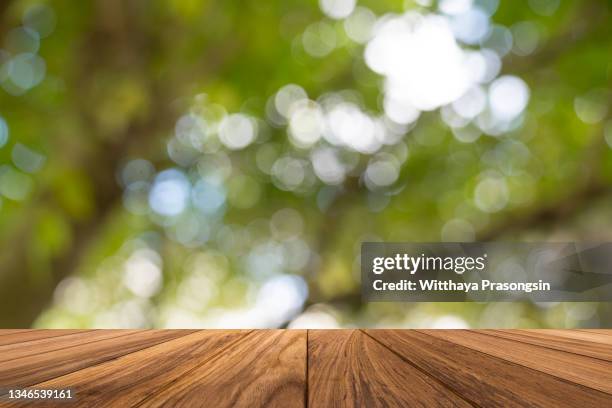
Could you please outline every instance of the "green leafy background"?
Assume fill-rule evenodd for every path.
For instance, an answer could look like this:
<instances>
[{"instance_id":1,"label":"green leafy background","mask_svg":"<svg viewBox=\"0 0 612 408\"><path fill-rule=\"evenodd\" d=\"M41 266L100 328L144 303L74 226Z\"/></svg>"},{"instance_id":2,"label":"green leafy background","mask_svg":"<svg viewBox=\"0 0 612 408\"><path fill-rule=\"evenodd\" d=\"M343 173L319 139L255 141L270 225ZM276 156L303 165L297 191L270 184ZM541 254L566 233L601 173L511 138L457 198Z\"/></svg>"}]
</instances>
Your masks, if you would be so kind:
<instances>
[{"instance_id":1,"label":"green leafy background","mask_svg":"<svg viewBox=\"0 0 612 408\"><path fill-rule=\"evenodd\" d=\"M611 6L607 0L474 1L475 5L495 7L490 23L516 33L517 24L526 23L536 31L533 49L523 50L515 35L513 48L503 56L500 75L520 78L529 88L529 101L517 124L498 135L481 134L474 142L459 141L439 108L421 113L417 121L399 129L398 139L368 154L338 147L337 153L353 166L340 183L323 183L308 166L313 147L295 147L287 127L270 119L270 102L285 85L298 84L313 101L324 95L339 95L373 117L383 115L384 81L364 60L364 45L347 35L345 20L328 17L316 1L104 0L47 2L17 0L0 2L0 117L7 127L0 135L0 326L5 327L85 328L92 327L601 327L612 325L610 304L582 303L529 304L525 303L362 303L360 299L358 253L363 240L427 242L445 240L605 241L612 239L612 127L610 107L612 68ZM161 214L150 207L156 176L173 168L191 187L217 176L204 197L206 211L200 211L191 203L178 214ZM186 145L177 134L182 119L208 124L233 112L248 117L257 130L256 140L243 149L227 149L208 126L202 133L204 146ZM404 13L439 14L440 1L360 0L357 5L379 19ZM378 187L367 184L367 169L374 159L393 157L401 164L392 184ZM489 174L504 185L503 191L490 190L493 208L477 204L480 185ZM44 62L44 77L35 84L35 65L18 65L13 58L23 52ZM308 51L306 35L320 35L318 46L333 45L320 56ZM264 170L284 156L289 158L285 171ZM296 165L305 180L288 188ZM220 196L221 204L213 212L207 205ZM478 50L481 45L467 44L461 48Z\"/></svg>"}]
</instances>

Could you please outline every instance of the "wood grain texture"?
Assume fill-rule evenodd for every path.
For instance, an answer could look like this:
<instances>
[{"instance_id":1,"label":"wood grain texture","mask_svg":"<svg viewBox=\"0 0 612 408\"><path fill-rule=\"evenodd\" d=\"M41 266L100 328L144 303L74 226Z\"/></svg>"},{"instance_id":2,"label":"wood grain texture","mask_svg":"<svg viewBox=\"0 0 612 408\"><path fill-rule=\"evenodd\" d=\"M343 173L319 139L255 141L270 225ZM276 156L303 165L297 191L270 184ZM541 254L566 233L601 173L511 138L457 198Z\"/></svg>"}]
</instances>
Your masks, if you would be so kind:
<instances>
[{"instance_id":1,"label":"wood grain texture","mask_svg":"<svg viewBox=\"0 0 612 408\"><path fill-rule=\"evenodd\" d=\"M214 407L416 407L465 407L612 407L612 331L564 330L243 330L116 330L64 331L24 330L20 331L0 331L0 388L5 392L8 387L47 389L71 388L75 394L74 401L10 401L0 394L0 407Z\"/></svg>"},{"instance_id":2,"label":"wood grain texture","mask_svg":"<svg viewBox=\"0 0 612 408\"><path fill-rule=\"evenodd\" d=\"M548 348L488 335L482 332L462 330L452 332L444 330L426 330L422 332L432 336L444 340L526 367L549 374L556 377L594 389L612 394L612 366L609 362L585 356L568 353L560 353L555 350Z\"/></svg>"},{"instance_id":3,"label":"wood grain texture","mask_svg":"<svg viewBox=\"0 0 612 408\"><path fill-rule=\"evenodd\" d=\"M23 330L0 330L0 346L45 338L53 337L82 332L86 330Z\"/></svg>"},{"instance_id":4,"label":"wood grain texture","mask_svg":"<svg viewBox=\"0 0 612 408\"><path fill-rule=\"evenodd\" d=\"M166 341L106 362L92 366L34 385L33 388L48 389L73 388L78 394L78 402L79 406L112 407L127 407L136 406L142 402L155 390L160 390L170 385L178 379L189 376L191 371L204 363L248 334L250 331L228 330L212 330L208 331L200 331ZM38 407L54 407L57 403L46 401L41 401L32 405ZM8 406L20 406L19 402Z\"/></svg>"},{"instance_id":5,"label":"wood grain texture","mask_svg":"<svg viewBox=\"0 0 612 408\"><path fill-rule=\"evenodd\" d=\"M199 407L206 406L219 408L226 407L305 407L306 373L306 331L261 330L250 334L223 353L191 371L188 376L183 377L152 395L138 406L147 407Z\"/></svg>"},{"instance_id":6,"label":"wood grain texture","mask_svg":"<svg viewBox=\"0 0 612 408\"><path fill-rule=\"evenodd\" d=\"M482 333L505 338L514 341L527 343L575 354L579 354L612 362L612 337L604 335L600 333L593 333L568 330L481 330Z\"/></svg>"},{"instance_id":7,"label":"wood grain texture","mask_svg":"<svg viewBox=\"0 0 612 408\"><path fill-rule=\"evenodd\" d=\"M54 352L55 350L66 349L75 346L82 346L89 343L137 333L139 331L129 330L99 330L95 331L75 332L61 336L54 336L23 341L23 342L7 344L0 347L0 363L38 354L46 354Z\"/></svg>"},{"instance_id":8,"label":"wood grain texture","mask_svg":"<svg viewBox=\"0 0 612 408\"><path fill-rule=\"evenodd\" d=\"M593 334L599 334L607 336L612 336L612 329L577 329L573 330L567 330L570 331L576 331L588 333Z\"/></svg>"},{"instance_id":9,"label":"wood grain texture","mask_svg":"<svg viewBox=\"0 0 612 408\"><path fill-rule=\"evenodd\" d=\"M407 361L439 380L458 394L480 406L502 407L603 407L612 406L612 395L585 387L496 357L491 356L458 344L414 331L366 330L372 337L394 350Z\"/></svg>"},{"instance_id":10,"label":"wood grain texture","mask_svg":"<svg viewBox=\"0 0 612 408\"><path fill-rule=\"evenodd\" d=\"M4 387L23 387L35 384L112 359L116 358L170 339L183 336L190 333L190 331L172 330L148 331L131 331L109 330L104 332L109 336L102 339L97 338L89 343L86 339L84 343L63 348L59 347L49 352L40 353L37 349L27 345L32 354L14 359L10 359L11 353L7 354L8 361L0 362L0 384ZM61 337L56 340L61 343Z\"/></svg>"},{"instance_id":11,"label":"wood grain texture","mask_svg":"<svg viewBox=\"0 0 612 408\"><path fill-rule=\"evenodd\" d=\"M467 407L471 405L440 382L406 363L398 356L358 330L309 330L308 369L309 407L389 407L417 406L438 407Z\"/></svg>"}]
</instances>

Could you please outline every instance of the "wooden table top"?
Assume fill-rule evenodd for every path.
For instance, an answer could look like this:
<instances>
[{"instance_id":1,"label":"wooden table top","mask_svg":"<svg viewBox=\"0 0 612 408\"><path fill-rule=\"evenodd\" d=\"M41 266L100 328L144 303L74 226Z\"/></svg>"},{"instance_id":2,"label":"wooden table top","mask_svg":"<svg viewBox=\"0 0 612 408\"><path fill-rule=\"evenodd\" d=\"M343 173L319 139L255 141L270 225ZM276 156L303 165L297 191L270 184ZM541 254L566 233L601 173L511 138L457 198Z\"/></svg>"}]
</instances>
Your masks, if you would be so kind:
<instances>
[{"instance_id":1,"label":"wooden table top","mask_svg":"<svg viewBox=\"0 0 612 408\"><path fill-rule=\"evenodd\" d=\"M489 406L518 407L612 407L612 330L146 330L0 330L0 406L159 407L338 407ZM7 389L72 389L74 400L60 402L47 400L27 401L8 400Z\"/></svg>"}]
</instances>

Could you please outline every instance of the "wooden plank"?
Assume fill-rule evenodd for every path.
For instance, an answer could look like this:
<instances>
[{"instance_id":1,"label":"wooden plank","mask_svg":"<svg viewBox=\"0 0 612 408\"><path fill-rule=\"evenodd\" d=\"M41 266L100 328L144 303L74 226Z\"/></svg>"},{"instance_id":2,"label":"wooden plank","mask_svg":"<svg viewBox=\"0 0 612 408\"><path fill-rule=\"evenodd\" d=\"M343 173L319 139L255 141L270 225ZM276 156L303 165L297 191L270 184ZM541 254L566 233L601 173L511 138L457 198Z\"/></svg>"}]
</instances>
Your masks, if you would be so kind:
<instances>
[{"instance_id":1,"label":"wooden plank","mask_svg":"<svg viewBox=\"0 0 612 408\"><path fill-rule=\"evenodd\" d=\"M135 330L98 330L96 331L85 331L58 337L45 338L0 346L0 363L20 358L37 354L49 353L58 350L85 344L91 342L133 334L139 332Z\"/></svg>"},{"instance_id":2,"label":"wooden plank","mask_svg":"<svg viewBox=\"0 0 612 408\"><path fill-rule=\"evenodd\" d=\"M50 352L34 354L0 363L0 383L4 388L29 386L97 364L179 337L192 333L194 331L176 330L161 330L157 331L134 331L122 336L118 336L90 342L66 348L61 348Z\"/></svg>"},{"instance_id":3,"label":"wooden plank","mask_svg":"<svg viewBox=\"0 0 612 408\"><path fill-rule=\"evenodd\" d=\"M612 362L612 337L603 336L593 333L593 334L570 331L566 333L562 330L480 330L476 332L490 335L553 349L600 359Z\"/></svg>"},{"instance_id":4,"label":"wooden plank","mask_svg":"<svg viewBox=\"0 0 612 408\"><path fill-rule=\"evenodd\" d=\"M612 330L574 330L552 329L542 329L520 330L506 330L510 332L514 331L519 332L531 332L551 334L557 337L562 337L575 339L579 340L612 345Z\"/></svg>"},{"instance_id":5,"label":"wooden plank","mask_svg":"<svg viewBox=\"0 0 612 408\"><path fill-rule=\"evenodd\" d=\"M612 329L575 329L571 331L577 331L587 333L592 333L599 334L607 336L612 336Z\"/></svg>"},{"instance_id":6,"label":"wooden plank","mask_svg":"<svg viewBox=\"0 0 612 408\"><path fill-rule=\"evenodd\" d=\"M608 332L575 330L567 331L544 330L416 331L375 330L365 331L301 331L257 331L249 334L243 331L108 331L80 332L40 338L39 331L0 333L0 338L20 334L30 339L19 344L11 342L0 347L4 351L10 350L16 358L7 358L0 352L0 383L1 387L72 388L77 394L77 406L210 406L214 407L239 406L304 406L306 402L313 407L342 406L465 406L470 404L484 406L572 406L597 407L612 406L612 371L609 360L584 355L589 353L606 358L610 352ZM0 406L58 407L58 402L0 402Z\"/></svg>"},{"instance_id":7,"label":"wooden plank","mask_svg":"<svg viewBox=\"0 0 612 408\"><path fill-rule=\"evenodd\" d=\"M427 406L466 407L472 406L438 381L410 365L376 341L357 330L311 330L308 334L308 406L313 407L337 407L356 406L379 407Z\"/></svg>"},{"instance_id":8,"label":"wooden plank","mask_svg":"<svg viewBox=\"0 0 612 408\"><path fill-rule=\"evenodd\" d=\"M34 329L0 329L0 336L1 336L18 333L21 332L34 331Z\"/></svg>"},{"instance_id":9,"label":"wooden plank","mask_svg":"<svg viewBox=\"0 0 612 408\"><path fill-rule=\"evenodd\" d=\"M424 330L423 332L431 336L464 346L474 350L536 370L597 390L612 394L612 363L589 357L569 353L498 337L487 335L481 332L462 330L451 331L443 330Z\"/></svg>"},{"instance_id":10,"label":"wooden plank","mask_svg":"<svg viewBox=\"0 0 612 408\"><path fill-rule=\"evenodd\" d=\"M612 406L612 396L603 392L591 389L482 353L469 348L414 331L366 330L369 335L394 350L406 360L428 374L435 377L458 394L481 406L522 407L526 406L545 407L574 407L578 406L599 407Z\"/></svg>"},{"instance_id":11,"label":"wooden plank","mask_svg":"<svg viewBox=\"0 0 612 408\"><path fill-rule=\"evenodd\" d=\"M535 333L544 334L556 337L568 338L583 341L612 345L611 330L577 330L555 329L509 329L505 330L495 330L498 331L505 332L528 333Z\"/></svg>"},{"instance_id":12,"label":"wooden plank","mask_svg":"<svg viewBox=\"0 0 612 408\"><path fill-rule=\"evenodd\" d=\"M207 330L200 331L131 353L122 357L93 366L34 385L33 389L51 389L72 388L75 393L75 401L79 406L112 407L129 407L138 405L154 390L159 390L182 377L189 377L192 370L205 363L246 336L250 331L234 330ZM47 401L40 401L33 405L37 407L57 407L57 402ZM19 403L6 404L6 407L19 406Z\"/></svg>"},{"instance_id":13,"label":"wooden plank","mask_svg":"<svg viewBox=\"0 0 612 408\"><path fill-rule=\"evenodd\" d=\"M74 330L54 329L52 330L28 330L18 331L11 333L0 333L0 346L31 341L48 338L57 337L73 334L86 332L88 330Z\"/></svg>"},{"instance_id":14,"label":"wooden plank","mask_svg":"<svg viewBox=\"0 0 612 408\"><path fill-rule=\"evenodd\" d=\"M219 408L224 407L280 407L284 408L303 407L305 403L306 371L306 332L301 330L260 330L250 334L223 353L191 371L188 376L182 377L168 386L151 395L139 406L146 407L198 407L203 406Z\"/></svg>"}]
</instances>

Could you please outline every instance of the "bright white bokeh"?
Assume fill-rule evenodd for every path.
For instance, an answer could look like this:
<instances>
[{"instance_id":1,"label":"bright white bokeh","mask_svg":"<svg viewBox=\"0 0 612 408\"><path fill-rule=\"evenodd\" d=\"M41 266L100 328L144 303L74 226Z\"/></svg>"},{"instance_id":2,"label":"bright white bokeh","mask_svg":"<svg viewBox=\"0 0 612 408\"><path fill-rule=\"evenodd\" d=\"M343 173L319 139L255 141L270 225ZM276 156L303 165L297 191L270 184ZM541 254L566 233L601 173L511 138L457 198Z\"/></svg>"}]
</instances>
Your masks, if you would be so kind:
<instances>
[{"instance_id":1,"label":"bright white bokeh","mask_svg":"<svg viewBox=\"0 0 612 408\"><path fill-rule=\"evenodd\" d=\"M489 18L485 12L479 8L472 8L451 18L451 26L456 39L470 45L475 45L485 38L489 31Z\"/></svg>"},{"instance_id":2,"label":"bright white bokeh","mask_svg":"<svg viewBox=\"0 0 612 408\"><path fill-rule=\"evenodd\" d=\"M446 14L453 15L464 13L468 11L472 6L473 0L439 0L438 7L440 11Z\"/></svg>"},{"instance_id":3,"label":"bright white bokeh","mask_svg":"<svg viewBox=\"0 0 612 408\"><path fill-rule=\"evenodd\" d=\"M161 288L162 282L161 263L161 259L158 253L150 249L139 249L130 256L125 263L124 268L124 274L123 281L125 285L134 295L145 298L149 298L158 292Z\"/></svg>"},{"instance_id":4,"label":"bright white bokeh","mask_svg":"<svg viewBox=\"0 0 612 408\"><path fill-rule=\"evenodd\" d=\"M325 147L314 150L311 154L311 159L315 174L323 182L327 184L334 185L340 184L344 181L346 173L346 168L339 158L338 153L334 148L326 147Z\"/></svg>"},{"instance_id":5,"label":"bright white bokeh","mask_svg":"<svg viewBox=\"0 0 612 408\"><path fill-rule=\"evenodd\" d=\"M257 291L254 302L247 307L232 309L210 309L210 313L202 318L183 311L178 312L166 326L172 327L186 327L231 328L265 328L278 327L289 321L300 312L308 296L308 286L301 276L285 274L271 277L265 281Z\"/></svg>"},{"instance_id":6,"label":"bright white bokeh","mask_svg":"<svg viewBox=\"0 0 612 408\"><path fill-rule=\"evenodd\" d=\"M489 89L489 102L492 113L497 118L504 121L509 121L520 115L527 106L529 99L529 89L526 83L521 79L515 76L506 75L495 80L491 85Z\"/></svg>"},{"instance_id":7,"label":"bright white bokeh","mask_svg":"<svg viewBox=\"0 0 612 408\"><path fill-rule=\"evenodd\" d=\"M334 106L327 115L328 127L329 131L325 135L326 140L332 144L345 146L362 153L370 153L374 152L380 147L381 143L380 136L377 134L380 130L376 122L371 116L361 110L357 105L347 102Z\"/></svg>"},{"instance_id":8,"label":"bright white bokeh","mask_svg":"<svg viewBox=\"0 0 612 408\"><path fill-rule=\"evenodd\" d=\"M452 106L455 112L466 119L471 119L475 117L483 111L487 104L487 95L480 86L475 86L467 91L464 95L452 103Z\"/></svg>"},{"instance_id":9,"label":"bright white bokeh","mask_svg":"<svg viewBox=\"0 0 612 408\"><path fill-rule=\"evenodd\" d=\"M319 3L322 11L329 17L335 19L342 19L348 17L352 13L355 8L357 0L320 0Z\"/></svg>"},{"instance_id":10,"label":"bright white bokeh","mask_svg":"<svg viewBox=\"0 0 612 408\"><path fill-rule=\"evenodd\" d=\"M426 327L433 329L469 329L470 327L469 325L462 317L453 315L445 315L434 318Z\"/></svg>"},{"instance_id":11,"label":"bright white bokeh","mask_svg":"<svg viewBox=\"0 0 612 408\"><path fill-rule=\"evenodd\" d=\"M237 113L239 114L232 114L224 118L220 125L219 132L219 139L226 147L232 150L237 150L245 148L255 140L257 133L257 125L255 120L246 115Z\"/></svg>"},{"instance_id":12,"label":"bright white bokeh","mask_svg":"<svg viewBox=\"0 0 612 408\"><path fill-rule=\"evenodd\" d=\"M307 99L307 94L303 88L298 85L292 84L288 84L279 89L274 96L273 102L276 112L286 119L289 119L292 106L296 103Z\"/></svg>"},{"instance_id":13,"label":"bright white bokeh","mask_svg":"<svg viewBox=\"0 0 612 408\"><path fill-rule=\"evenodd\" d=\"M161 215L168 216L174 216L179 214L184 211L188 203L191 187L189 182L183 172L175 169L169 169L158 174L149 193L149 203L152 210Z\"/></svg>"},{"instance_id":14,"label":"bright white bokeh","mask_svg":"<svg viewBox=\"0 0 612 408\"><path fill-rule=\"evenodd\" d=\"M289 132L291 140L296 147L307 148L318 142L324 132L325 120L322 110L315 102L303 99L292 104L291 115L289 122Z\"/></svg>"},{"instance_id":15,"label":"bright white bokeh","mask_svg":"<svg viewBox=\"0 0 612 408\"><path fill-rule=\"evenodd\" d=\"M401 16L383 17L376 26L374 37L368 44L365 51L366 64L372 69L386 78L385 93L394 100L424 111L432 110L452 102L461 96L472 84L470 72L465 52L458 46L449 21L446 17L435 15L421 15L412 11Z\"/></svg>"},{"instance_id":16,"label":"bright white bokeh","mask_svg":"<svg viewBox=\"0 0 612 408\"><path fill-rule=\"evenodd\" d=\"M399 124L408 124L417 120L420 115L420 111L410 104L409 102L395 99L388 95L384 99L383 105L386 117Z\"/></svg>"}]
</instances>

